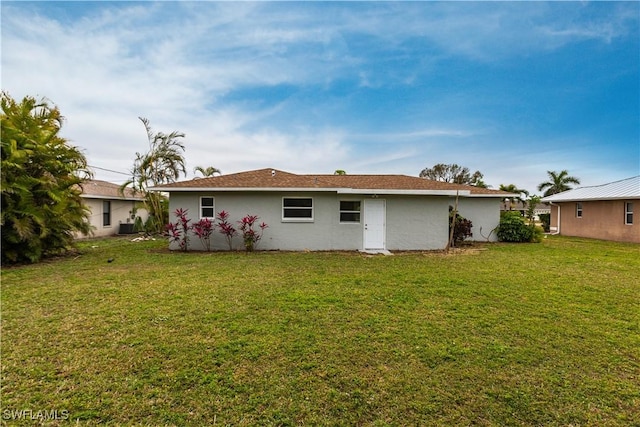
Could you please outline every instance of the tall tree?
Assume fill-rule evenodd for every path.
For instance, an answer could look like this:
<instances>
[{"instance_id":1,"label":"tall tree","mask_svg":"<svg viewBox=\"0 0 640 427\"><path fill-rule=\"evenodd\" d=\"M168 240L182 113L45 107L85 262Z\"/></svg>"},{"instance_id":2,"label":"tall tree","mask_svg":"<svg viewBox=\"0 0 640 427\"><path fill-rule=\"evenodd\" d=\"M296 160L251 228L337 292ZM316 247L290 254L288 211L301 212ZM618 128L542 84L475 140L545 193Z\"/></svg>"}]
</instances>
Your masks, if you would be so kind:
<instances>
[{"instance_id":1,"label":"tall tree","mask_svg":"<svg viewBox=\"0 0 640 427\"><path fill-rule=\"evenodd\" d=\"M217 174L221 175L221 171L218 169L214 167L210 166L206 167L207 168L200 166L196 166L194 169L194 174L198 172L200 172L201 173L203 177L209 177L215 175L217 172Z\"/></svg>"},{"instance_id":2,"label":"tall tree","mask_svg":"<svg viewBox=\"0 0 640 427\"><path fill-rule=\"evenodd\" d=\"M440 164L435 165L431 168L426 168L421 171L419 175L421 177L439 181L461 184L476 185L486 187L486 184L482 181L483 175L480 171L476 171L472 174L468 168L460 166L456 164Z\"/></svg>"},{"instance_id":3,"label":"tall tree","mask_svg":"<svg viewBox=\"0 0 640 427\"><path fill-rule=\"evenodd\" d=\"M174 131L169 134L161 132L154 133L151 128L149 122L146 118L139 117L145 127L149 145L149 150L145 154L137 153L132 170L132 178L122 185L122 189L129 186L143 194L145 198L145 204L150 216L147 230L153 232L161 232L169 220L168 205L166 197L157 192L150 192L148 188L174 182L180 178L181 174L186 176L185 160L183 154L185 148L180 139L185 137L184 133Z\"/></svg>"},{"instance_id":4,"label":"tall tree","mask_svg":"<svg viewBox=\"0 0 640 427\"><path fill-rule=\"evenodd\" d=\"M569 190L572 188L570 184L580 185L580 181L578 177L569 176L567 169L560 172L552 171L547 171L549 180L542 183L538 186L538 191L544 191L543 197L548 196Z\"/></svg>"},{"instance_id":5,"label":"tall tree","mask_svg":"<svg viewBox=\"0 0 640 427\"><path fill-rule=\"evenodd\" d=\"M1 221L2 263L36 262L45 256L63 252L71 248L76 231L87 234L91 231L88 219L90 212L81 201L81 184L91 177L85 157L78 148L70 145L59 134L64 119L57 107L51 105L44 99L39 101L28 96L18 103L6 92L2 92L0 99L1 109L1 192L2 204Z\"/></svg>"}]
</instances>

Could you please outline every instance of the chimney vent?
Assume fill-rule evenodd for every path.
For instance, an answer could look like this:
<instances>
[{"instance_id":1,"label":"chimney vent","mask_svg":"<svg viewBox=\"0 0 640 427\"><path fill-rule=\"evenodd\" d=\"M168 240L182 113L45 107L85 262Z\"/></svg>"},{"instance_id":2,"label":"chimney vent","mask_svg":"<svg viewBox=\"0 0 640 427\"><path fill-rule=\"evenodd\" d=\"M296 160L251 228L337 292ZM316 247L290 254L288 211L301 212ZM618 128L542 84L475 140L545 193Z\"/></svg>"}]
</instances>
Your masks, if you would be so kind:
<instances>
[{"instance_id":1,"label":"chimney vent","mask_svg":"<svg viewBox=\"0 0 640 427\"><path fill-rule=\"evenodd\" d=\"M276 172L277 171L273 170L272 169L271 174L272 177L275 176Z\"/></svg>"}]
</instances>

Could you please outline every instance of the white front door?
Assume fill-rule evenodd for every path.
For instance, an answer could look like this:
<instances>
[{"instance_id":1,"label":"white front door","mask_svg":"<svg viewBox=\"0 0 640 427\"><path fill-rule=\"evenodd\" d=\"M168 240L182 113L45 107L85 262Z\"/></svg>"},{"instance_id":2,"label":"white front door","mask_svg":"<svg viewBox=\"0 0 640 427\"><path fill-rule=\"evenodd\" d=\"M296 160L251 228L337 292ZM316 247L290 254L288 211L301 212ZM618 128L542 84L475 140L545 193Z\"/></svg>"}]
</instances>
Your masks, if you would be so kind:
<instances>
[{"instance_id":1,"label":"white front door","mask_svg":"<svg viewBox=\"0 0 640 427\"><path fill-rule=\"evenodd\" d=\"M364 249L385 249L385 228L386 224L385 217L385 200L375 199L365 199L364 208Z\"/></svg>"}]
</instances>

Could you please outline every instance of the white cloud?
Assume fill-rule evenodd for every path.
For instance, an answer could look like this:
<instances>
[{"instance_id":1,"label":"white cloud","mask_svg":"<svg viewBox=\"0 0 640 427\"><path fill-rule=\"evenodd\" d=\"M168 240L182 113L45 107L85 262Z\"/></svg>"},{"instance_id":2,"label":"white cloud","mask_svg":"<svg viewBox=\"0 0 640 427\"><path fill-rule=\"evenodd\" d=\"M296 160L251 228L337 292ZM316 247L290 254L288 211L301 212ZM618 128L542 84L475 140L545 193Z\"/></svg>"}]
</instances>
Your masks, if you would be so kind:
<instances>
[{"instance_id":1,"label":"white cloud","mask_svg":"<svg viewBox=\"0 0 640 427\"><path fill-rule=\"evenodd\" d=\"M308 87L329 87L332 83L347 81L362 91L418 84L421 73L430 73L450 56L483 61L503 60L584 40L612 41L638 23L637 6L622 4L603 15L584 16L585 12L570 6L542 3L258 3L232 2L88 3L90 10L79 17L73 3L56 3L58 14L46 14L47 3L20 4L11 2L2 4L2 87L17 99L25 95L44 95L59 105L67 120L63 132L77 145L85 147L91 164L125 172L132 164L135 151L146 151L146 136L137 116L147 117L156 131L185 131L189 168L212 165L226 172L261 167L274 167L301 172L330 172L336 169L417 174L421 169L439 162L456 162L489 174L509 164L474 150L473 141L489 132L479 128L492 125L469 117L457 121L451 118L464 102L465 92L445 95L420 108L423 114L406 117L380 132L379 124L360 118L370 130L345 118L328 118L340 110L327 101L321 104L304 98ZM276 85L291 85L299 96L294 100L229 102L227 95ZM407 69L391 70L385 64L400 60L412 63ZM451 151L450 142L456 140L468 151ZM488 166L474 165L481 159ZM506 169L517 174L518 167ZM59 11L69 6L68 14Z\"/></svg>"}]
</instances>

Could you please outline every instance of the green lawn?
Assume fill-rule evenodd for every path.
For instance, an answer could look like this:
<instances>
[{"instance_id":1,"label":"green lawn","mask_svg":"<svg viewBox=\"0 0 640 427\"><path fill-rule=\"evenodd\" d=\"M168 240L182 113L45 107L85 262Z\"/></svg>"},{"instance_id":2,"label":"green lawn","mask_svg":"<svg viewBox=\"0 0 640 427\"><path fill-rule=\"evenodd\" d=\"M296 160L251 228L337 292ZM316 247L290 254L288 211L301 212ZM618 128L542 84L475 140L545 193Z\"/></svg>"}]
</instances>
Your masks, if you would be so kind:
<instances>
[{"instance_id":1,"label":"green lawn","mask_svg":"<svg viewBox=\"0 0 640 427\"><path fill-rule=\"evenodd\" d=\"M47 425L145 425L353 425L640 426L640 245L551 237L540 244L480 245L458 254L406 253L389 257L344 253L169 253L163 241L133 243L123 239L84 241L79 255L35 265L2 269L2 328L2 418L10 425L32 425L57 411L58 421Z\"/></svg>"}]
</instances>

